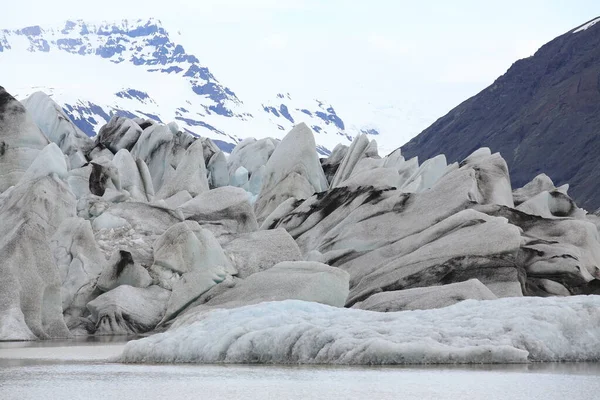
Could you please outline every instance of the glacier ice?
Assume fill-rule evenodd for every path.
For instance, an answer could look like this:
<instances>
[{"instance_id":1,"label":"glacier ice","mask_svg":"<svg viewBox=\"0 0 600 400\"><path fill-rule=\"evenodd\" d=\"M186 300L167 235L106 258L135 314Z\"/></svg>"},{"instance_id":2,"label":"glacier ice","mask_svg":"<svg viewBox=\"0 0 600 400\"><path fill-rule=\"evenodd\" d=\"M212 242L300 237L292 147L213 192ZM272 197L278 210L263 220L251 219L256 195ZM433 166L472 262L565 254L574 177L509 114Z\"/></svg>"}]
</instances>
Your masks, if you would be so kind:
<instances>
[{"instance_id":1,"label":"glacier ice","mask_svg":"<svg viewBox=\"0 0 600 400\"><path fill-rule=\"evenodd\" d=\"M343 306L348 295L348 274L341 270L318 262L304 261L286 261L277 264L266 270L252 274L245 279L225 281L226 290L217 291L193 304L188 309L176 322L189 319L207 309L214 308L233 308L268 301L291 299L310 301L339 307Z\"/></svg>"},{"instance_id":2,"label":"glacier ice","mask_svg":"<svg viewBox=\"0 0 600 400\"><path fill-rule=\"evenodd\" d=\"M116 153L123 149L131 151L134 145L137 141L142 133L141 127L134 121L125 117L113 116L108 123L101 128L96 138L96 144L99 144L105 147L114 153Z\"/></svg>"},{"instance_id":3,"label":"glacier ice","mask_svg":"<svg viewBox=\"0 0 600 400\"><path fill-rule=\"evenodd\" d=\"M40 152L27 169L21 178L20 182L23 182L40 178L48 175L55 174L61 178L66 178L68 173L67 170L67 163L62 152L55 143L50 143Z\"/></svg>"},{"instance_id":4,"label":"glacier ice","mask_svg":"<svg viewBox=\"0 0 600 400\"><path fill-rule=\"evenodd\" d=\"M432 286L401 290L377 293L369 297L365 301L356 303L351 307L366 310L385 312L409 310L422 310L446 307L468 299L481 300L492 300L497 298L486 286L476 279L470 279L470 280L438 286Z\"/></svg>"},{"instance_id":5,"label":"glacier ice","mask_svg":"<svg viewBox=\"0 0 600 400\"><path fill-rule=\"evenodd\" d=\"M341 163L346 155L349 147L341 143L336 145L329 156L329 157L321 159L321 165L322 167L329 185L331 185L332 180L338 170Z\"/></svg>"},{"instance_id":6,"label":"glacier ice","mask_svg":"<svg viewBox=\"0 0 600 400\"><path fill-rule=\"evenodd\" d=\"M80 325L80 318L85 314L86 304L97 296L96 289L96 282L106 261L104 256L96 241L89 221L82 218L74 217L64 219L51 238L50 247L59 272L61 283L61 294L63 314L66 324L71 330Z\"/></svg>"},{"instance_id":7,"label":"glacier ice","mask_svg":"<svg viewBox=\"0 0 600 400\"><path fill-rule=\"evenodd\" d=\"M249 195L245 190L229 186L218 188L202 193L191 200L181 205L178 209L182 214L185 219L196 221L203 227L209 230L220 240L227 240L231 235L255 231L258 227L254 210L249 200Z\"/></svg>"},{"instance_id":8,"label":"glacier ice","mask_svg":"<svg viewBox=\"0 0 600 400\"><path fill-rule=\"evenodd\" d=\"M471 169L476 173L478 184L478 194L476 201L481 204L495 204L513 207L514 203L511 184L508 169L506 162L499 153L492 154L489 148L481 148L468 157L460 163L461 169L467 167Z\"/></svg>"},{"instance_id":9,"label":"glacier ice","mask_svg":"<svg viewBox=\"0 0 600 400\"><path fill-rule=\"evenodd\" d=\"M249 184L249 173L247 169L242 166L236 169L230 178L230 184L233 186L239 187L249 191L248 182Z\"/></svg>"},{"instance_id":10,"label":"glacier ice","mask_svg":"<svg viewBox=\"0 0 600 400\"><path fill-rule=\"evenodd\" d=\"M46 94L38 91L32 94L22 102L22 103L37 125L49 140L58 145L64 154L68 156L83 152L89 151L94 145L91 139L77 127L68 117L59 105Z\"/></svg>"},{"instance_id":11,"label":"glacier ice","mask_svg":"<svg viewBox=\"0 0 600 400\"><path fill-rule=\"evenodd\" d=\"M446 159L444 155L440 155L425 161L414 173L414 174L405 181L401 187L401 190L405 192L418 192L423 191L432 187L446 171L447 165Z\"/></svg>"},{"instance_id":12,"label":"glacier ice","mask_svg":"<svg viewBox=\"0 0 600 400\"><path fill-rule=\"evenodd\" d=\"M517 189L513 190L513 198L515 206L518 206L533 197L542 192L547 191L551 191L555 189L554 184L550 177L543 173L538 175L532 180L522 187Z\"/></svg>"},{"instance_id":13,"label":"glacier ice","mask_svg":"<svg viewBox=\"0 0 600 400\"><path fill-rule=\"evenodd\" d=\"M149 234L159 235L165 232L167 228L183 220L181 214L174 210L164 207L154 205L143 202L135 202L126 202L113 204L109 206L108 210L111 215L124 219L137 231Z\"/></svg>"},{"instance_id":14,"label":"glacier ice","mask_svg":"<svg viewBox=\"0 0 600 400\"><path fill-rule=\"evenodd\" d=\"M270 214L281 203L291 197L300 198L306 198L316 192L320 192L327 189L328 184L315 151L314 137L311 130L303 123L302 123L297 125L286 135L273 152L266 164L262 182L262 187L255 204L255 209L258 220L262 220Z\"/></svg>"},{"instance_id":15,"label":"glacier ice","mask_svg":"<svg viewBox=\"0 0 600 400\"><path fill-rule=\"evenodd\" d=\"M145 129L135 143L131 150L131 154L134 158L143 160L148 167L152 179L153 189L159 190L163 183L163 179L169 160L168 156L173 147L173 135L168 127L161 125L152 125Z\"/></svg>"},{"instance_id":16,"label":"glacier ice","mask_svg":"<svg viewBox=\"0 0 600 400\"><path fill-rule=\"evenodd\" d=\"M103 213L97 217L93 219L92 226L94 230L124 228L124 227L131 228L131 225L123 218L113 215L108 211Z\"/></svg>"},{"instance_id":17,"label":"glacier ice","mask_svg":"<svg viewBox=\"0 0 600 400\"><path fill-rule=\"evenodd\" d=\"M154 193L153 189L149 191L145 188L147 184L152 185L150 180L145 182L142 171L140 171L138 163L134 160L129 151L125 149L120 149L115 155L112 161L113 165L117 168L120 182L122 189L127 190L134 201L147 201L151 200Z\"/></svg>"},{"instance_id":18,"label":"glacier ice","mask_svg":"<svg viewBox=\"0 0 600 400\"><path fill-rule=\"evenodd\" d=\"M15 99L0 86L0 103L3 107L0 111L0 156L0 192L4 191L10 187L18 183L23 174L36 158L41 150L45 148L50 142L35 123L33 119L20 102Z\"/></svg>"},{"instance_id":19,"label":"glacier ice","mask_svg":"<svg viewBox=\"0 0 600 400\"><path fill-rule=\"evenodd\" d=\"M265 173L266 167L263 165L254 172L250 178L248 184L248 188L249 192L253 195L253 201L256 201L255 197L259 194L262 186L263 178Z\"/></svg>"},{"instance_id":20,"label":"glacier ice","mask_svg":"<svg viewBox=\"0 0 600 400\"><path fill-rule=\"evenodd\" d=\"M201 228L196 221L185 221L172 226L154 242L154 265L150 268L161 286L172 290L164 320L169 319L213 286L224 280L227 275L235 274L236 270L226 256L218 241L209 230Z\"/></svg>"},{"instance_id":21,"label":"glacier ice","mask_svg":"<svg viewBox=\"0 0 600 400\"><path fill-rule=\"evenodd\" d=\"M152 286L144 288L139 288L126 285L122 285L97 297L87 305L91 315L90 320L95 326L95 332L99 335L128 335L147 332L155 327L165 313L166 305L170 295L169 291L158 286Z\"/></svg>"},{"instance_id":22,"label":"glacier ice","mask_svg":"<svg viewBox=\"0 0 600 400\"><path fill-rule=\"evenodd\" d=\"M485 216L484 214L470 215L466 212L450 221L442 221L427 234L440 235L437 240L427 243L431 236L425 236L425 242L420 247L407 249L403 246L411 246L410 241L397 241L392 248L374 252L380 256L384 251L392 256L379 263L375 263L367 258L355 260L344 267L356 281L348 300L349 304L360 301L381 290L389 291L415 287L410 284L418 279L420 287L442 283L449 272L459 281L471 278L477 278L484 282L498 297L518 296L522 294L519 278L520 271L513 266L521 241L521 236L518 228L510 224L503 218Z\"/></svg>"},{"instance_id":23,"label":"glacier ice","mask_svg":"<svg viewBox=\"0 0 600 400\"><path fill-rule=\"evenodd\" d=\"M12 332L6 332L7 338L25 340L35 337L42 339L70 336L63 315L63 305L61 293L62 281L50 245L50 239L62 221L75 216L75 198L65 184L54 177L47 176L33 181L29 181L15 187L0 206L0 257L1 261L0 266L0 315L23 336L17 339Z\"/></svg>"},{"instance_id":24,"label":"glacier ice","mask_svg":"<svg viewBox=\"0 0 600 400\"><path fill-rule=\"evenodd\" d=\"M545 218L576 217L582 217L586 214L582 210L578 209L574 201L567 195L557 190L550 191L545 191L541 192L518 205L516 209L531 215L537 215Z\"/></svg>"},{"instance_id":25,"label":"glacier ice","mask_svg":"<svg viewBox=\"0 0 600 400\"><path fill-rule=\"evenodd\" d=\"M369 145L369 140L365 134L360 134L354 139L352 143L346 151L344 156L337 168L335 175L331 178L331 187L334 188L341 185L340 184L345 180L350 177L353 170L358 163L362 158L366 157L365 153ZM341 154L341 148L339 152L338 154Z\"/></svg>"},{"instance_id":26,"label":"glacier ice","mask_svg":"<svg viewBox=\"0 0 600 400\"><path fill-rule=\"evenodd\" d=\"M89 163L83 167L69 170L66 181L71 190L77 199L88 198L91 194L89 186L89 179L92 171L92 167Z\"/></svg>"},{"instance_id":27,"label":"glacier ice","mask_svg":"<svg viewBox=\"0 0 600 400\"><path fill-rule=\"evenodd\" d=\"M233 175L239 167L244 167L250 175L254 174L261 166L265 165L277 146L277 141L270 138L268 138L257 140L253 138L247 138L238 144L231 153L227 161L228 170L230 175Z\"/></svg>"},{"instance_id":28,"label":"glacier ice","mask_svg":"<svg viewBox=\"0 0 600 400\"><path fill-rule=\"evenodd\" d=\"M102 157L95 158L90 164L92 168L88 182L90 192L95 195L103 197L108 192L109 194L117 192L121 190L120 176L117 168L112 161L113 158Z\"/></svg>"},{"instance_id":29,"label":"glacier ice","mask_svg":"<svg viewBox=\"0 0 600 400\"><path fill-rule=\"evenodd\" d=\"M589 284L593 286L600 276L600 268L598 231L595 225L587 220L567 218L548 219L524 213L514 209L496 205L477 206L480 211L492 216L499 216L507 219L509 223L520 228L522 232L522 242L516 262L524 269L527 279L523 287L530 295L541 295L556 294L555 290L548 292L543 288L549 285L539 285L539 279L548 279L556 282L551 286L563 285L571 294L587 293Z\"/></svg>"},{"instance_id":30,"label":"glacier ice","mask_svg":"<svg viewBox=\"0 0 600 400\"><path fill-rule=\"evenodd\" d=\"M483 301L469 300L442 309L383 313L353 309L342 309L315 303L292 300L265 303L232 309L219 309L197 314L172 327L169 331L127 343L118 361L133 363L233 363L358 364L382 365L388 364L523 363L534 361L596 361L600 359L600 296L574 296L563 298L511 298Z\"/></svg>"},{"instance_id":31,"label":"glacier ice","mask_svg":"<svg viewBox=\"0 0 600 400\"><path fill-rule=\"evenodd\" d=\"M158 238L154 244L154 263L168 269L181 273L188 272L199 269L209 269L215 266L221 266L231 274L235 271L213 234L208 230L202 228L196 221L185 221L173 225L162 235Z\"/></svg>"},{"instance_id":32,"label":"glacier ice","mask_svg":"<svg viewBox=\"0 0 600 400\"><path fill-rule=\"evenodd\" d=\"M164 200L165 205L168 207L172 209L176 209L187 202L193 199L192 198L192 197L187 190L183 190L165 199Z\"/></svg>"},{"instance_id":33,"label":"glacier ice","mask_svg":"<svg viewBox=\"0 0 600 400\"><path fill-rule=\"evenodd\" d=\"M255 273L268 269L277 264L284 261L300 261L302 258L299 247L289 233L283 229L274 229L270 230L264 230L242 234L234 236L232 240L224 244L223 248L226 254L229 258L237 271L236 277L245 278Z\"/></svg>"},{"instance_id":34,"label":"glacier ice","mask_svg":"<svg viewBox=\"0 0 600 400\"><path fill-rule=\"evenodd\" d=\"M227 168L227 160L224 153L221 150L212 155L206 164L206 167L208 174L209 185L212 189L220 187L227 186L230 180L229 175Z\"/></svg>"},{"instance_id":35,"label":"glacier ice","mask_svg":"<svg viewBox=\"0 0 600 400\"><path fill-rule=\"evenodd\" d=\"M110 291L119 286L126 285L143 288L150 286L153 280L147 270L133 260L131 253L125 250L120 250L115 252L111 258L105 265L96 283L96 288L102 291L106 292Z\"/></svg>"},{"instance_id":36,"label":"glacier ice","mask_svg":"<svg viewBox=\"0 0 600 400\"><path fill-rule=\"evenodd\" d=\"M378 156L378 142L359 135L350 147L338 145L329 157L318 158L311 129L300 123L283 139L247 139L237 145L228 158L210 138L196 138L184 129L143 119L113 118L94 140L80 140L49 97L38 93L29 99L30 112L1 89L0 131L0 255L4 261L0 266L0 339L37 339L92 334L140 333L170 328L169 333L225 309L235 309L268 301L302 300L334 306L386 311L445 307L454 303L481 304L464 299L512 298L517 308L522 296L565 296L600 293L600 219L579 208L567 193L568 185L556 188L548 176L540 175L523 188L512 190L506 161L486 147L478 150L461 162L448 165L443 155L419 163L416 158L405 160L399 149L384 157ZM324 327L332 336L340 314L360 325L363 317L376 321L397 318L353 309L331 312L332 324ZM437 353L470 360L472 351L443 351ZM489 360L503 359L494 346L493 354ZM314 362L341 362L324 356ZM271 357L261 349L251 357ZM295 328L285 327L293 342ZM221 314L227 327L229 313ZM277 355L271 362L288 360ZM532 344L523 347L532 354ZM510 349L505 354L523 354Z\"/></svg>"},{"instance_id":37,"label":"glacier ice","mask_svg":"<svg viewBox=\"0 0 600 400\"><path fill-rule=\"evenodd\" d=\"M170 179L166 180L160 189L156 194L158 198L167 198L183 190L187 190L193 197L209 190L206 168L203 156L203 146L201 140L197 140L188 147Z\"/></svg>"},{"instance_id":38,"label":"glacier ice","mask_svg":"<svg viewBox=\"0 0 600 400\"><path fill-rule=\"evenodd\" d=\"M87 155L88 158L93 161L94 160L101 158L105 158L111 160L113 159L114 155L111 151L102 145L98 145L92 149Z\"/></svg>"}]
</instances>

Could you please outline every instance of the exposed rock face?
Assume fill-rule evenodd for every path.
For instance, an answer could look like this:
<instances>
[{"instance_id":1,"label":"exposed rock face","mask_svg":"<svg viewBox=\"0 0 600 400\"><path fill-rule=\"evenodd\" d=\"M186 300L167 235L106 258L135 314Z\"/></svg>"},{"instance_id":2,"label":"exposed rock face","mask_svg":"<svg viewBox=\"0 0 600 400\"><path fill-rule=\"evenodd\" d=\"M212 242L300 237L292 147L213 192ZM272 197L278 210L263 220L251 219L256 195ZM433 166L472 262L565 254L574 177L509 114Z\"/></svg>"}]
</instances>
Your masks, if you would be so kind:
<instances>
[{"instance_id":1,"label":"exposed rock face","mask_svg":"<svg viewBox=\"0 0 600 400\"><path fill-rule=\"evenodd\" d=\"M573 198L584 208L595 211L600 205L600 182L596 168L600 163L600 141L596 139L600 128L600 92L598 88L598 77L600 73L600 24L596 23L585 30L572 30L544 45L531 57L515 62L507 72L486 89L458 106L401 148L404 155L411 157L418 156L422 161L444 152L449 161L459 161L478 148L484 146L502 154L511 170L512 183L516 187L521 187L541 172L547 173L559 185L569 182Z\"/></svg>"}]
</instances>

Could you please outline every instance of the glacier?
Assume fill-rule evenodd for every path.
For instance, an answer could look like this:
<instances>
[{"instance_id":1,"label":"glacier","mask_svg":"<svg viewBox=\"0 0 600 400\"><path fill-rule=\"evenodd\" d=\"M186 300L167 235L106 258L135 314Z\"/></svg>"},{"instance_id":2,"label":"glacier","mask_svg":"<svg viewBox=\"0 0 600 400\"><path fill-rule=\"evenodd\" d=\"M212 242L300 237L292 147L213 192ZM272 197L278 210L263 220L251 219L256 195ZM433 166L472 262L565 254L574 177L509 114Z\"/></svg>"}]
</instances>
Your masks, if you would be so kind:
<instances>
[{"instance_id":1,"label":"glacier","mask_svg":"<svg viewBox=\"0 0 600 400\"><path fill-rule=\"evenodd\" d=\"M378 142L361 133L349 145L337 144L329 157L320 157L313 128L299 122L282 138L248 138L236 145L228 156L210 137L197 137L178 124L130 116L112 116L93 139L84 135L50 96L37 93L21 103L0 87L0 271L0 340L39 340L91 335L157 335L130 344L121 360L135 362L229 362L378 364L397 363L570 361L598 359L600 282L600 216L579 208L564 185L556 188L551 178L540 174L524 187L512 189L508 165L500 154L481 147L459 163L449 163L443 154L429 160L405 159L398 149L382 157Z\"/></svg>"},{"instance_id":2,"label":"glacier","mask_svg":"<svg viewBox=\"0 0 600 400\"><path fill-rule=\"evenodd\" d=\"M262 303L228 310L219 309L197 314L172 327L169 331L127 343L118 361L129 363L266 363L289 364L359 364L376 365L401 364L520 363L546 361L600 361L600 296L576 296L566 298L510 298L487 301L468 300L452 306L436 310L383 313L351 309L342 309L325 305L295 300Z\"/></svg>"}]
</instances>

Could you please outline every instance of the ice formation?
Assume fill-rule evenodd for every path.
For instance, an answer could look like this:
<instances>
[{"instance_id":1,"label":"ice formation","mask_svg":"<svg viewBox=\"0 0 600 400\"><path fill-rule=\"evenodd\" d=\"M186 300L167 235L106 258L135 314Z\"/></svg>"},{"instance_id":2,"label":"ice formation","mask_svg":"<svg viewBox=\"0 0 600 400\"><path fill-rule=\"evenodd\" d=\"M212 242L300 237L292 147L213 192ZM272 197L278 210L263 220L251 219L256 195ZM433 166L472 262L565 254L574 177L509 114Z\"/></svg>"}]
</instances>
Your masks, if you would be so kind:
<instances>
[{"instance_id":1,"label":"ice formation","mask_svg":"<svg viewBox=\"0 0 600 400\"><path fill-rule=\"evenodd\" d=\"M594 297L531 299L526 296L567 296L600 293L600 218L577 207L565 186L556 188L550 178L542 174L513 192L506 161L488 148L479 149L461 162L448 165L443 154L429 160L405 159L399 150L380 158L377 143L360 134L350 146L338 145L329 157L319 159L310 127L298 123L284 139L245 139L227 155L209 138L197 138L172 123L167 125L146 119L114 117L91 139L83 138L48 96L37 92L22 105L0 88L0 275L0 340L30 340L93 334L139 334L168 329L163 335L130 346L125 359L133 361L397 363L406 362L493 362L534 360L593 359L597 354L598 300ZM386 311L437 309L430 312L385 313ZM472 324L482 318L486 321L479 332ZM204 324L220 325L213 331L202 331Z\"/></svg>"},{"instance_id":2,"label":"ice formation","mask_svg":"<svg viewBox=\"0 0 600 400\"><path fill-rule=\"evenodd\" d=\"M363 302L356 303L352 308L383 312L440 308L455 304L464 300L470 299L481 300L492 300L497 298L491 291L491 290L476 279L469 280L445 285L424 287L394 291L383 292L372 295Z\"/></svg>"},{"instance_id":3,"label":"ice formation","mask_svg":"<svg viewBox=\"0 0 600 400\"><path fill-rule=\"evenodd\" d=\"M600 357L600 296L575 296L568 298L510 298L488 301L469 300L446 308L423 311L408 311L388 313L350 309L342 309L314 303L291 300L272 302L232 309L212 310L183 321L166 332L128 343L119 359L121 362L146 363L280 363L303 364L368 364L373 365L400 364L457 363L522 363L532 361L598 361Z\"/></svg>"}]
</instances>

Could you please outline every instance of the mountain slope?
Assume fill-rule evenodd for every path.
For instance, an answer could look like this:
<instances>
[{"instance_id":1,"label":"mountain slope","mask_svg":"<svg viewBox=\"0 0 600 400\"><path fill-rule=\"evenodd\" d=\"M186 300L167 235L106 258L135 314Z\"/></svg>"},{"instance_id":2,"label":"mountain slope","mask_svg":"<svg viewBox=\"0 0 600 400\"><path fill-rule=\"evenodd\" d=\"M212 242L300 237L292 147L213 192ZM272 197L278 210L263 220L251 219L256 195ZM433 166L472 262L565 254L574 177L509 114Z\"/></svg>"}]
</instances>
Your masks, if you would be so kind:
<instances>
[{"instance_id":1,"label":"mountain slope","mask_svg":"<svg viewBox=\"0 0 600 400\"><path fill-rule=\"evenodd\" d=\"M543 46L531 57L515 62L507 72L486 89L462 103L401 148L406 157L418 156L423 160L443 152L450 161L460 161L477 148L488 145L494 152L500 152L509 165L513 187L521 187L543 170L559 185L568 182L571 186L570 193L583 208L594 209L600 207L600 182L598 170L600 163L600 22L600 17L566 33Z\"/></svg>"},{"instance_id":2,"label":"mountain slope","mask_svg":"<svg viewBox=\"0 0 600 400\"><path fill-rule=\"evenodd\" d=\"M300 100L286 92L269 95L261 94L260 100L239 98L234 91L219 81L208 67L202 64L196 56L187 52L157 19L94 24L83 21L68 21L62 27L45 27L35 26L17 30L0 30L0 76L11 77L2 83L21 100L38 90L52 96L81 130L92 136L114 115L149 118L162 122L176 121L181 128L195 134L210 137L226 151L230 151L235 143L246 137L281 136L299 122L304 122L315 131L320 153L324 154L341 142L349 143L355 135L364 131L372 136L380 133L369 125L348 123L339 116L332 105L313 97Z\"/></svg>"}]
</instances>

